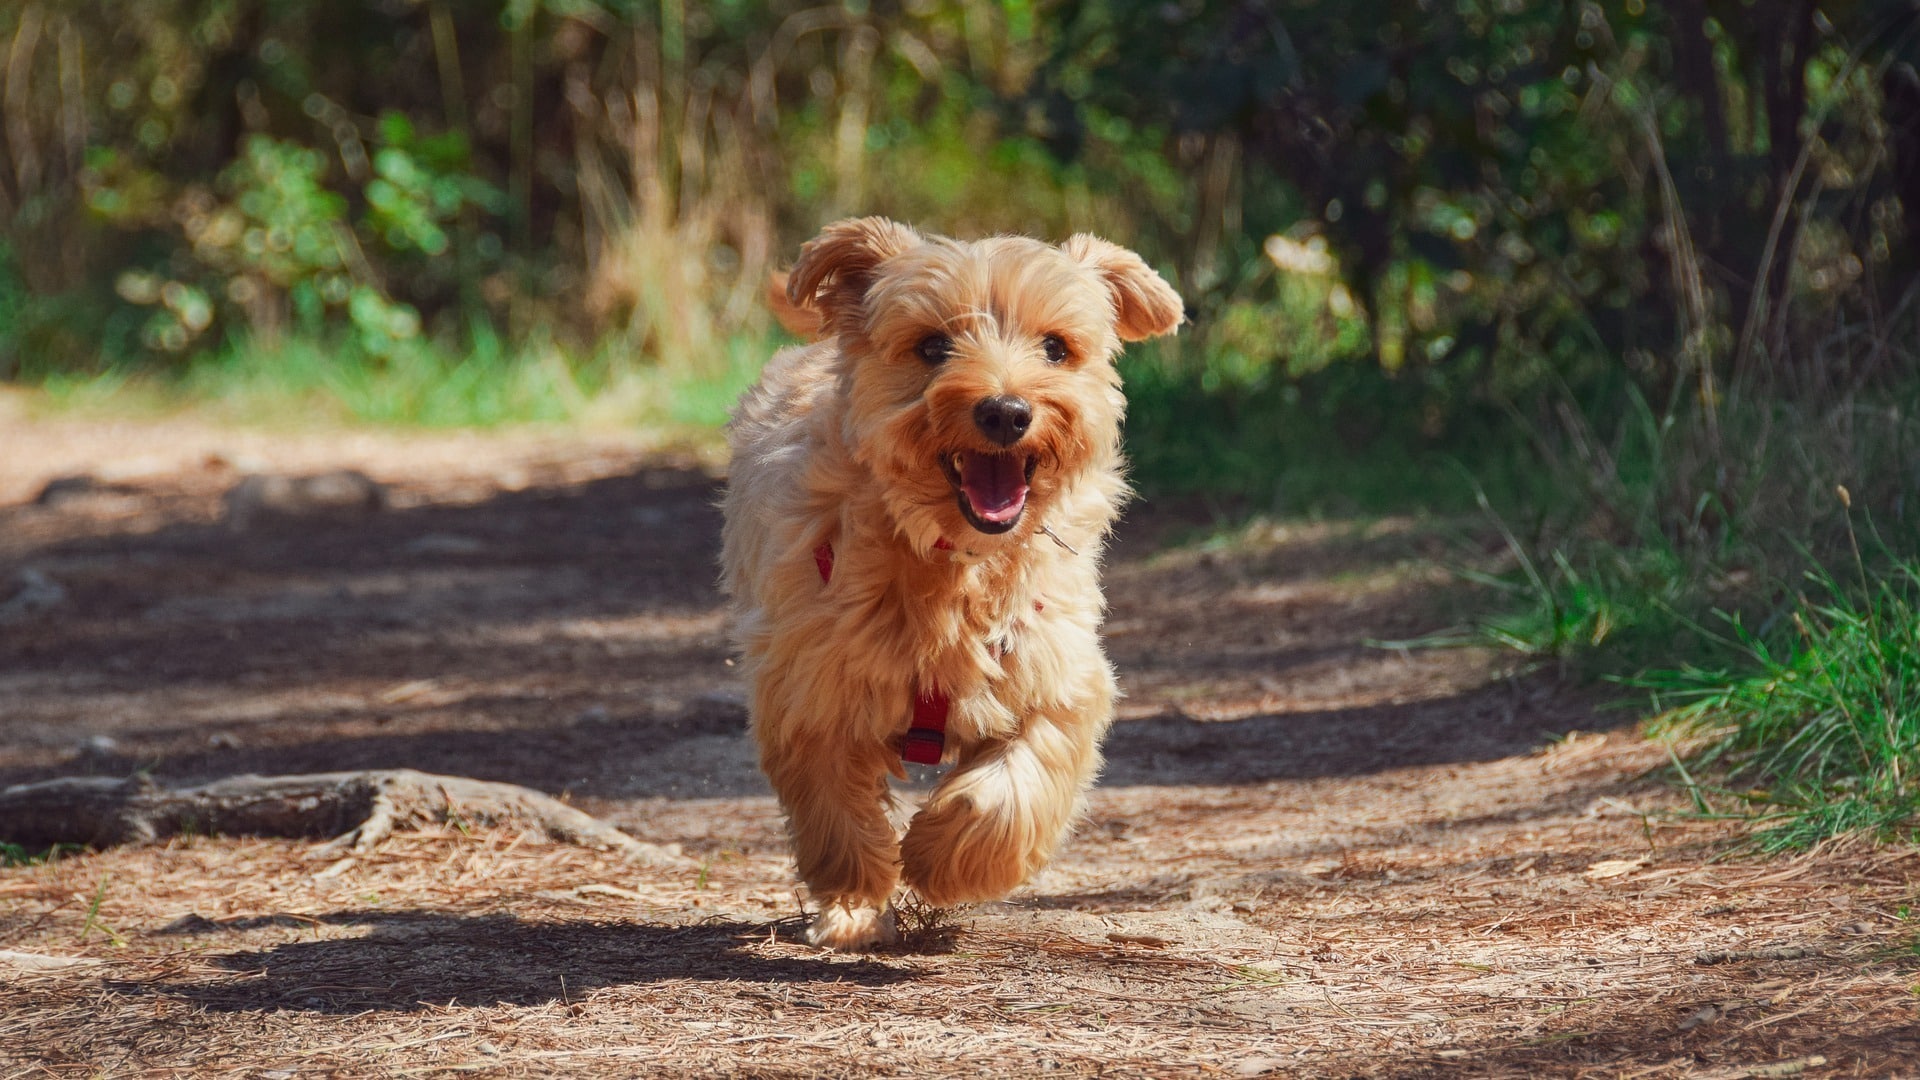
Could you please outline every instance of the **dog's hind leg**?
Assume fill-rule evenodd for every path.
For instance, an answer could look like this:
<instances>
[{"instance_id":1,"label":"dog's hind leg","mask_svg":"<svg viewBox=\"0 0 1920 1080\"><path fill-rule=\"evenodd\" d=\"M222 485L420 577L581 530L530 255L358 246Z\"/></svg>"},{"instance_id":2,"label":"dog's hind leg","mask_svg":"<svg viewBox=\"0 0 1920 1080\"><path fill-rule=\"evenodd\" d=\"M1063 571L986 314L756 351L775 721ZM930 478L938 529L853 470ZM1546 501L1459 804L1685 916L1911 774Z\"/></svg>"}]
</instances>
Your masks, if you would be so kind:
<instances>
[{"instance_id":1,"label":"dog's hind leg","mask_svg":"<svg viewBox=\"0 0 1920 1080\"><path fill-rule=\"evenodd\" d=\"M1100 766L1099 742L1111 718L1111 688L1104 688L1098 700L1078 710L1043 711L1029 717L1018 735L1003 742L986 744L971 758L963 761L935 790L910 825L901 846L904 879L926 902L938 906L998 898L1015 889L1049 861L1072 825L1083 795Z\"/></svg>"},{"instance_id":2,"label":"dog's hind leg","mask_svg":"<svg viewBox=\"0 0 1920 1080\"><path fill-rule=\"evenodd\" d=\"M889 899L898 879L898 847L895 831L886 814L889 796L885 779L892 753L884 745L861 749L825 742L786 742L776 754L763 744L761 761L786 813L798 869L820 909L806 932L810 944L841 950L857 949L892 940L895 933Z\"/></svg>"}]
</instances>

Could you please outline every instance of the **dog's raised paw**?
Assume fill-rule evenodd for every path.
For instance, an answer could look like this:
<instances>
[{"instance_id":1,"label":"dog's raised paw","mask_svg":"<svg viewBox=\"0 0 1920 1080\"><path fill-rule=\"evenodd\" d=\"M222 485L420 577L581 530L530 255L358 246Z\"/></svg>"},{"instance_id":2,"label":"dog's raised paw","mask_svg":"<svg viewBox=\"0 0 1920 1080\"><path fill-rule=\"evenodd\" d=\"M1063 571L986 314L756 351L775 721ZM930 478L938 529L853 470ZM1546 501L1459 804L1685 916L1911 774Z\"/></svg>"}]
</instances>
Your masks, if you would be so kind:
<instances>
[{"instance_id":1,"label":"dog's raised paw","mask_svg":"<svg viewBox=\"0 0 1920 1080\"><path fill-rule=\"evenodd\" d=\"M939 908L1000 898L1020 885L1044 859L1045 849L1035 834L1030 816L983 812L969 796L937 795L915 818L902 841L903 880L923 900Z\"/></svg>"},{"instance_id":2,"label":"dog's raised paw","mask_svg":"<svg viewBox=\"0 0 1920 1080\"><path fill-rule=\"evenodd\" d=\"M881 909L868 906L850 906L843 904L829 904L811 921L805 933L808 944L837 951L857 951L891 943L898 938L892 907Z\"/></svg>"}]
</instances>

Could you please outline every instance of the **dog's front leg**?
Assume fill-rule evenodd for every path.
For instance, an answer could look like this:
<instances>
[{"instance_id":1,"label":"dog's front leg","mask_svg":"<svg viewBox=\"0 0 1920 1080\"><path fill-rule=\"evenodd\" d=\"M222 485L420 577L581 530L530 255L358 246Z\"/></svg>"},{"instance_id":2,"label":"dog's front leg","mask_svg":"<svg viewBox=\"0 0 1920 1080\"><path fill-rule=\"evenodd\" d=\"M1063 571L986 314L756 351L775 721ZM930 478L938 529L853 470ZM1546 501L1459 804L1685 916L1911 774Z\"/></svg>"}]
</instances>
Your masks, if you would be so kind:
<instances>
[{"instance_id":1,"label":"dog's front leg","mask_svg":"<svg viewBox=\"0 0 1920 1080\"><path fill-rule=\"evenodd\" d=\"M893 940L894 928L889 900L899 875L897 835L886 814L888 794L885 778L891 759L891 749L881 745L864 748L813 738L773 741L761 734L762 764L786 813L798 870L820 908L806 932L810 944L841 950L857 949Z\"/></svg>"},{"instance_id":2,"label":"dog's front leg","mask_svg":"<svg viewBox=\"0 0 1920 1080\"><path fill-rule=\"evenodd\" d=\"M1041 711L1029 717L1016 737L987 745L959 765L936 789L911 823L901 846L905 881L927 902L937 907L1001 897L1027 880L1051 858L1065 835L1100 764L1099 743L1111 718L1111 687L1105 687L1096 700L1081 708Z\"/></svg>"}]
</instances>

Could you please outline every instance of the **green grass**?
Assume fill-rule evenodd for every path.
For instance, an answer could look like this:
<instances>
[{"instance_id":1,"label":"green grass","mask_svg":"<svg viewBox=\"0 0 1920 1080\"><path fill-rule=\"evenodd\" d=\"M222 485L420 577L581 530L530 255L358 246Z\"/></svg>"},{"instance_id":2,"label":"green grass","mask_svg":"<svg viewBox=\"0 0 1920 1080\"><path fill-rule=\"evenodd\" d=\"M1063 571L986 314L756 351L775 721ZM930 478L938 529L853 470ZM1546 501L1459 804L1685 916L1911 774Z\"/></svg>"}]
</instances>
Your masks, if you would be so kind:
<instances>
[{"instance_id":1,"label":"green grass","mask_svg":"<svg viewBox=\"0 0 1920 1080\"><path fill-rule=\"evenodd\" d=\"M1473 640L1556 661L1589 678L1613 671L1638 670L1672 654L1673 648L1702 645L1685 612L1699 601L1702 570L1658 533L1624 544L1591 542L1529 543L1519 537L1483 494L1478 501L1484 518L1498 534L1508 570L1493 573L1470 566L1456 567L1457 575L1502 597L1491 613L1475 621Z\"/></svg>"},{"instance_id":2,"label":"green grass","mask_svg":"<svg viewBox=\"0 0 1920 1080\"><path fill-rule=\"evenodd\" d=\"M39 865L53 862L65 855L83 850L82 845L70 844L56 844L46 850L36 851L17 844L0 842L0 868L9 868Z\"/></svg>"},{"instance_id":3,"label":"green grass","mask_svg":"<svg viewBox=\"0 0 1920 1080\"><path fill-rule=\"evenodd\" d=\"M1635 681L1668 706L1652 725L1657 733L1704 738L1704 747L1692 756L1693 771L1709 770L1725 782L1711 792L1694 785L1705 809L1716 796L1726 808L1741 808L1762 822L1753 842L1766 852L1800 848L1849 831L1912 836L1920 798L1920 561L1891 559L1883 572L1871 574L1856 560L1857 584L1849 589L1825 571L1809 574L1810 589L1796 594L1784 625L1773 635L1753 632L1736 616L1725 616L1743 662L1729 667L1684 666L1650 673Z\"/></svg>"},{"instance_id":4,"label":"green grass","mask_svg":"<svg viewBox=\"0 0 1920 1080\"><path fill-rule=\"evenodd\" d=\"M1521 504L1480 497L1481 510L1500 535L1501 556L1489 572L1464 574L1505 598L1505 609L1479 623L1477 637L1640 692L1630 705L1654 716L1649 732L1674 738L1693 751L1673 769L1702 812L1751 820L1750 842L1766 852L1802 848L1845 833L1913 835L1920 787L1920 550L1896 478L1910 475L1915 433L1905 404L1917 387L1903 384L1837 408L1754 399L1731 400L1717 413L1720 435L1712 439L1689 406L1656 410L1636 394L1604 425L1576 416L1565 424L1578 436L1559 445L1544 439L1535 460L1549 482L1544 496ZM1894 525L1865 559L1853 523L1868 508ZM1834 481L1850 477L1868 493L1859 503ZM1825 567L1848 565L1841 577Z\"/></svg>"},{"instance_id":5,"label":"green grass","mask_svg":"<svg viewBox=\"0 0 1920 1080\"><path fill-rule=\"evenodd\" d=\"M1299 517L1471 511L1478 485L1503 505L1524 505L1545 495L1525 437L1495 409L1464 407L1444 418L1429 408L1431 388L1422 373L1388 374L1369 362L1338 362L1292 379L1273 367L1250 373L1216 365L1202 343L1191 346L1176 342L1132 346L1120 362L1128 404L1126 435L1133 480L1145 494L1198 494L1218 501L1226 518L1268 514Z\"/></svg>"},{"instance_id":6,"label":"green grass","mask_svg":"<svg viewBox=\"0 0 1920 1080\"><path fill-rule=\"evenodd\" d=\"M669 367L647 363L616 339L581 351L537 338L513 348L480 327L471 345L457 351L423 341L378 358L361 354L349 339L290 338L271 345L243 339L191 356L169 371L132 366L85 374L47 373L38 384L52 406L82 412L164 412L187 408L231 422L277 426L355 424L433 428L488 428L523 425L643 426L667 431L710 432L723 424L734 399L750 384L779 342L755 335L736 336L698 367Z\"/></svg>"}]
</instances>

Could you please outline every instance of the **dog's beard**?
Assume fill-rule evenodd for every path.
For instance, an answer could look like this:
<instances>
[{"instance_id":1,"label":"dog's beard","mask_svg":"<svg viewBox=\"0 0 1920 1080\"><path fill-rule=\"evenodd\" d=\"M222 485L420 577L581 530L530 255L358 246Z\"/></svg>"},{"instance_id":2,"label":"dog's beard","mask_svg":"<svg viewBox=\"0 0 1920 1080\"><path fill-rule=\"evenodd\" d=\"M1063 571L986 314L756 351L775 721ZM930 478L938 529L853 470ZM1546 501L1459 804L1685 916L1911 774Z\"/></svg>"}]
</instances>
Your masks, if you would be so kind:
<instances>
[{"instance_id":1,"label":"dog's beard","mask_svg":"<svg viewBox=\"0 0 1920 1080\"><path fill-rule=\"evenodd\" d=\"M975 531L988 535L997 535L1011 530L1019 523L1026 509L1032 479L1039 462L1038 455L1015 448L1004 453L965 449L943 456L940 466L952 488L960 513Z\"/></svg>"}]
</instances>

